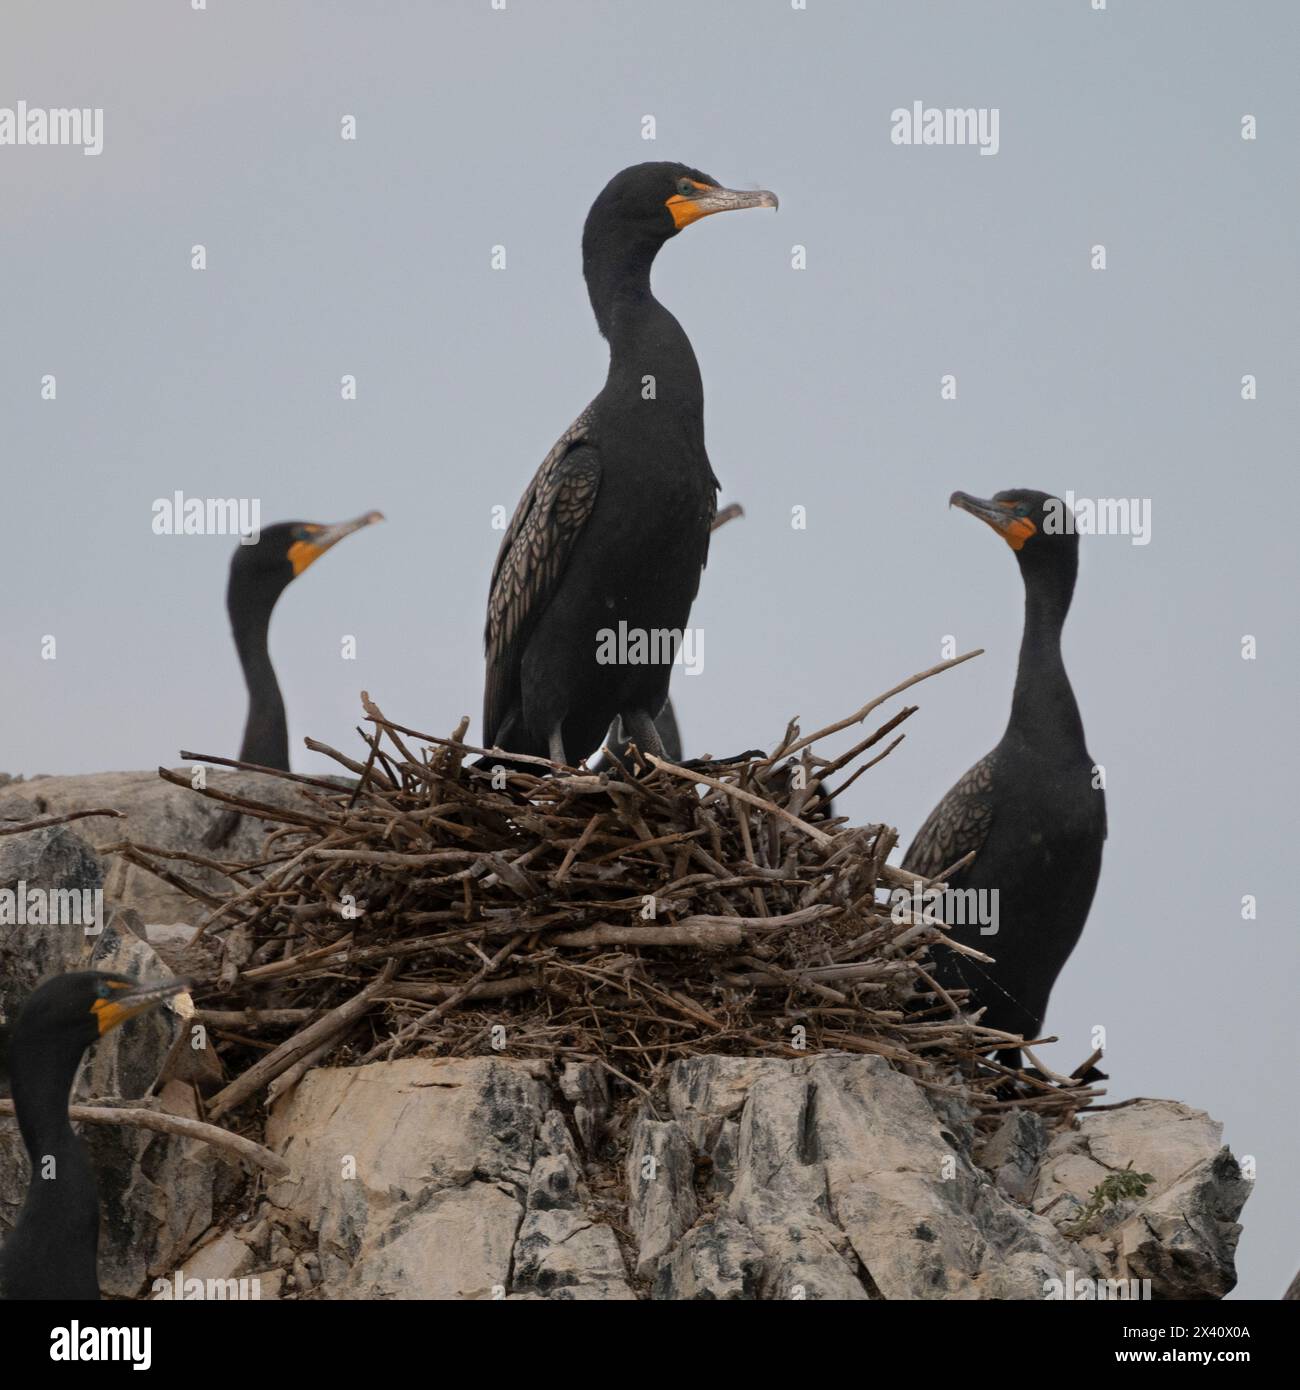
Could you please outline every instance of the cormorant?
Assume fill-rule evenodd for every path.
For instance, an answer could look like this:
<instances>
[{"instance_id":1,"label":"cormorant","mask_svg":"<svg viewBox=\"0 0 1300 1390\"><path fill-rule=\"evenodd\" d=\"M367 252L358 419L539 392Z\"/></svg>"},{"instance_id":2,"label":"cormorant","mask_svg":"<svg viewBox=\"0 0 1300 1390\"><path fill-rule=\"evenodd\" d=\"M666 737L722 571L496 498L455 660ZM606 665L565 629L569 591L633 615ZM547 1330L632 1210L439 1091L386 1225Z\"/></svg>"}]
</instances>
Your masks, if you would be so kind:
<instances>
[{"instance_id":1,"label":"cormorant","mask_svg":"<svg viewBox=\"0 0 1300 1390\"><path fill-rule=\"evenodd\" d=\"M614 177L591 206L583 232L583 271L598 328L611 347L605 387L549 452L516 509L498 555L491 582L486 629L485 744L569 764L593 752L619 715L628 734L644 752L664 752L654 721L667 699L671 663L660 649L644 661L610 659L610 640L685 630L706 557L718 486L705 450L702 383L692 347L680 324L650 291L650 268L661 246L686 226L717 211L778 206L775 194L726 190L707 175L678 163L632 165Z\"/></svg>"},{"instance_id":2,"label":"cormorant","mask_svg":"<svg viewBox=\"0 0 1300 1390\"><path fill-rule=\"evenodd\" d=\"M285 709L268 650L268 629L272 611L281 593L303 571L340 540L384 517L374 510L351 521L331 525L300 522L277 523L264 529L256 545L238 545L231 563L226 605L249 696L248 715L238 760L287 771L290 767Z\"/></svg>"},{"instance_id":3,"label":"cormorant","mask_svg":"<svg viewBox=\"0 0 1300 1390\"><path fill-rule=\"evenodd\" d=\"M140 985L126 977L93 970L55 976L33 992L13 1025L8 1058L14 1108L32 1169L26 1200L0 1254L0 1291L6 1299L99 1299L97 1256L100 1215L94 1171L82 1141L73 1133L68 1116L69 1093L85 1048L119 1024L155 1007L189 987L186 980Z\"/></svg>"},{"instance_id":4,"label":"cormorant","mask_svg":"<svg viewBox=\"0 0 1300 1390\"><path fill-rule=\"evenodd\" d=\"M1025 585L1025 622L1009 723L1000 743L957 782L925 821L902 862L907 869L931 878L973 850L976 859L948 882L951 889L997 893L982 901L997 912L996 933L983 936L975 924L951 932L955 939L997 958L988 966L946 950L937 954L935 976L944 987L971 989L970 1010L984 1006L983 1024L1030 1038L1039 1035L1052 987L1083 930L1097 884L1106 832L1105 802L1061 653L1060 636L1076 582L1079 542L1063 502L1039 491L1015 489L984 500L956 491L949 500L991 526L1013 548ZM1018 1048L998 1054L1004 1065L1019 1065Z\"/></svg>"}]
</instances>

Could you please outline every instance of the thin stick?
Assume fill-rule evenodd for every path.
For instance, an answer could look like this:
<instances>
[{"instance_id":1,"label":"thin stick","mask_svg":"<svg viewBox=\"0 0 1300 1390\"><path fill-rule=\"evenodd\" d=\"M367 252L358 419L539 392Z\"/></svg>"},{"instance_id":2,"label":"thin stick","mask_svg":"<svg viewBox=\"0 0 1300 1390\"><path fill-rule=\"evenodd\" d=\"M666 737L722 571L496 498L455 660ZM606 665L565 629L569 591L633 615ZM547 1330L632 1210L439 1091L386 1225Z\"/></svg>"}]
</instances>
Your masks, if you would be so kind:
<instances>
[{"instance_id":1,"label":"thin stick","mask_svg":"<svg viewBox=\"0 0 1300 1390\"><path fill-rule=\"evenodd\" d=\"M287 1162L272 1151L253 1141L210 1124L193 1119L150 1109L74 1104L67 1109L70 1120L102 1124L135 1126L205 1143L228 1156L252 1162L277 1177L287 1176L291 1170ZM13 1116L15 1112L13 1100L0 1100L0 1116Z\"/></svg>"},{"instance_id":2,"label":"thin stick","mask_svg":"<svg viewBox=\"0 0 1300 1390\"><path fill-rule=\"evenodd\" d=\"M377 996L388 987L394 968L391 961L382 973L347 1001L298 1033L256 1063L217 1094L207 1107L209 1115L216 1118L243 1102L317 1046L324 1039L336 1035L365 1013Z\"/></svg>"},{"instance_id":3,"label":"thin stick","mask_svg":"<svg viewBox=\"0 0 1300 1390\"><path fill-rule=\"evenodd\" d=\"M783 820L800 830L820 846L827 847L832 843L833 838L768 800L729 783L724 782L697 771L688 770L648 753L643 755L652 767L689 781L705 784L737 800L741 800Z\"/></svg>"},{"instance_id":4,"label":"thin stick","mask_svg":"<svg viewBox=\"0 0 1300 1390\"><path fill-rule=\"evenodd\" d=\"M324 778L290 772L284 769L273 769L257 764L214 755L197 753L181 750L179 755L182 761L199 764L210 764L227 767L236 770L262 773L280 780L311 786L334 792L347 790L334 782ZM190 786L194 790L205 790Z\"/></svg>"},{"instance_id":5,"label":"thin stick","mask_svg":"<svg viewBox=\"0 0 1300 1390\"><path fill-rule=\"evenodd\" d=\"M55 826L88 817L102 817L125 818L125 813L112 809L96 809L75 811L56 816L44 818L16 825L0 822L0 836L12 835Z\"/></svg>"},{"instance_id":6,"label":"thin stick","mask_svg":"<svg viewBox=\"0 0 1300 1390\"><path fill-rule=\"evenodd\" d=\"M436 1021L468 995L473 988L483 982L526 938L527 933L520 933L514 937L468 981L440 1003L391 1038L371 1049L361 1061L371 1061L374 1056L417 1034L430 1024Z\"/></svg>"},{"instance_id":7,"label":"thin stick","mask_svg":"<svg viewBox=\"0 0 1300 1390\"><path fill-rule=\"evenodd\" d=\"M714 923L706 923L697 919L672 925L647 925L643 927L631 927L602 923L577 931L547 935L546 942L567 947L583 947L603 945L651 946L692 946L702 950L718 950L740 947L744 934L733 918Z\"/></svg>"},{"instance_id":8,"label":"thin stick","mask_svg":"<svg viewBox=\"0 0 1300 1390\"><path fill-rule=\"evenodd\" d=\"M791 746L777 750L760 764L769 767L780 758L791 756L816 742L861 722L880 705L914 685L954 667L982 654L984 649L974 649L910 677L883 694L870 701L854 714L801 739Z\"/></svg>"}]
</instances>

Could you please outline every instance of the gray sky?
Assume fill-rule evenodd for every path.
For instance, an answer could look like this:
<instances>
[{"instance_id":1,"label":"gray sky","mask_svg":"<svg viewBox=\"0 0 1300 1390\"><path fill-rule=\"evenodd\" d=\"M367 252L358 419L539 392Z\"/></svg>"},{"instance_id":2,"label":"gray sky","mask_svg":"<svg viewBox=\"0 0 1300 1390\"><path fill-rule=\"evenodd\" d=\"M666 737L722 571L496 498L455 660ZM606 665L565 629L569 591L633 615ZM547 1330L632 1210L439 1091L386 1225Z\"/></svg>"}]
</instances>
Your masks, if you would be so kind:
<instances>
[{"instance_id":1,"label":"gray sky","mask_svg":"<svg viewBox=\"0 0 1300 1390\"><path fill-rule=\"evenodd\" d=\"M485 588L499 541L490 510L513 503L553 441L602 384L605 361L580 278L579 230L591 200L614 171L644 159L681 159L732 185L776 189L782 210L710 219L669 243L656 266L655 289L691 335L705 378L709 451L723 491L748 513L717 536L693 620L705 633L705 673L673 683L689 754L771 742L795 713L810 731L939 659L945 635L988 654L921 688L905 744L843 799L847 813L897 824L904 843L949 784L999 739L1007 714L1021 621L1021 583L1006 546L945 498L1017 486L1151 500L1152 541L1086 536L1065 649L1094 757L1107 768L1110 837L1092 918L1051 1002L1052 1064L1069 1068L1086 1056L1093 1025L1107 1028L1111 1098L1166 1095L1209 1110L1260 1173L1239 1253L1240 1294L1277 1298L1300 1262L1295 1113L1295 546L1298 347L1296 6L1070 0L999 5L697 0L338 4L216 0L201 14L174 0L120 7L7 1L0 23L0 105L103 107L104 151L0 147L5 226L0 384L5 436L2 769L33 774L150 767L186 749L234 753L245 700L222 605L230 539L152 535L152 500L173 494L259 497L264 520L338 520L378 506L390 519L328 555L282 598L271 632L299 769L322 765L300 748L304 733L346 746L364 687L393 718L441 733L480 709ZM890 111L914 103L998 108L1000 151L892 145ZM339 400L342 374L358 376L358 400ZM940 401L942 374L957 375L958 400ZM40 400L42 374L57 375L57 401ZM1240 399L1243 374L1258 376L1258 401ZM207 246L208 270L190 270L192 244ZM357 636L359 659L339 659L343 634Z\"/></svg>"}]
</instances>

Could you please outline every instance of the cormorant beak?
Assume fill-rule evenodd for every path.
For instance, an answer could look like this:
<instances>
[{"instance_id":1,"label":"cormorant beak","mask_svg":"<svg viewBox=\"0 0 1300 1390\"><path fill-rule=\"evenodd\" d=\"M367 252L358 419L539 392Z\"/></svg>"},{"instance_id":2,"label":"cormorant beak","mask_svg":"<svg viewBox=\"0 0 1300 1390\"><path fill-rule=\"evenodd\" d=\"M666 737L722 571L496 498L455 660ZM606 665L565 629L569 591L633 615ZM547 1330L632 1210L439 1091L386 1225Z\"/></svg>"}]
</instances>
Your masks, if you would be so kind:
<instances>
[{"instance_id":1,"label":"cormorant beak","mask_svg":"<svg viewBox=\"0 0 1300 1390\"><path fill-rule=\"evenodd\" d=\"M1015 515L1013 503L978 498L957 490L950 495L949 506L957 506L983 521L1004 538L1013 550L1019 551L1024 544L1038 529L1029 518Z\"/></svg>"},{"instance_id":2,"label":"cormorant beak","mask_svg":"<svg viewBox=\"0 0 1300 1390\"><path fill-rule=\"evenodd\" d=\"M130 985L108 982L113 994L108 998L95 1000L91 1007L97 1018L99 1035L102 1036L129 1019L153 1009L175 996L184 995L188 1004L189 979L179 978L160 984ZM192 1003L187 1008L183 1006L178 1010L186 1017L192 1010Z\"/></svg>"},{"instance_id":3,"label":"cormorant beak","mask_svg":"<svg viewBox=\"0 0 1300 1390\"><path fill-rule=\"evenodd\" d=\"M295 578L330 548L349 535L372 524L386 520L381 512L372 511L350 521L331 525L308 525L309 539L295 541L289 548L288 557L292 565Z\"/></svg>"},{"instance_id":4,"label":"cormorant beak","mask_svg":"<svg viewBox=\"0 0 1300 1390\"><path fill-rule=\"evenodd\" d=\"M776 194L766 190L748 191L732 190L704 184L694 184L696 191L689 194L676 193L666 201L677 231L703 217L720 212L761 207L776 209L780 205Z\"/></svg>"}]
</instances>

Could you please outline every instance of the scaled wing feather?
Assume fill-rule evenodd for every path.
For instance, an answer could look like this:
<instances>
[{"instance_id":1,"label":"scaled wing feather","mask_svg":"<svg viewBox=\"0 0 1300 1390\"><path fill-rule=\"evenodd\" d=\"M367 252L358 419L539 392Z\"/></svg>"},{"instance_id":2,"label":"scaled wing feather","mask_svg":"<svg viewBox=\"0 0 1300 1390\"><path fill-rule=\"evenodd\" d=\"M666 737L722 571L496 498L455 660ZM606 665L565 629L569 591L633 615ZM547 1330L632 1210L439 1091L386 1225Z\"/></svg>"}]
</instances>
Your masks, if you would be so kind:
<instances>
[{"instance_id":1,"label":"scaled wing feather","mask_svg":"<svg viewBox=\"0 0 1300 1390\"><path fill-rule=\"evenodd\" d=\"M995 753L990 753L965 773L933 810L915 837L903 860L905 868L926 878L933 878L972 851L978 852L986 842L994 814L992 796Z\"/></svg>"},{"instance_id":2,"label":"scaled wing feather","mask_svg":"<svg viewBox=\"0 0 1300 1390\"><path fill-rule=\"evenodd\" d=\"M564 571L575 542L594 507L602 473L598 452L587 438L592 414L589 407L567 430L546 457L518 505L502 543L493 572L485 634L488 667L484 714L484 738L491 745L518 694L520 661L527 637Z\"/></svg>"}]
</instances>

